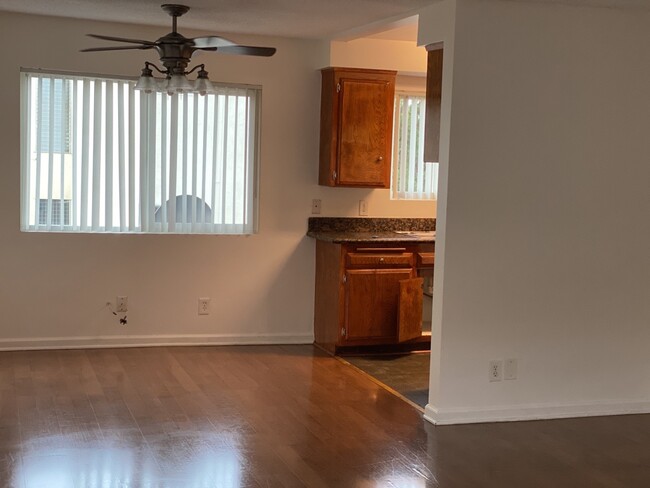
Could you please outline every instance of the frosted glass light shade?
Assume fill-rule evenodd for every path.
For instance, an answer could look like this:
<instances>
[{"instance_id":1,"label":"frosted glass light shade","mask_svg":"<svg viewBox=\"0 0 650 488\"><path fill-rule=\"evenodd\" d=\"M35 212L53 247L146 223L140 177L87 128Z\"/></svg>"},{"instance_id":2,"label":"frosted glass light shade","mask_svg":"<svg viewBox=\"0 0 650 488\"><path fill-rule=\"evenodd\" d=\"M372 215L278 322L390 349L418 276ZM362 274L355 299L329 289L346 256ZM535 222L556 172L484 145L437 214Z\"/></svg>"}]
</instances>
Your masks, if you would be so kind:
<instances>
[{"instance_id":1,"label":"frosted glass light shade","mask_svg":"<svg viewBox=\"0 0 650 488\"><path fill-rule=\"evenodd\" d=\"M193 91L194 87L192 83L183 75L179 74L174 74L167 80L167 84L165 88L166 92L171 95L171 94L189 92Z\"/></svg>"},{"instance_id":2,"label":"frosted glass light shade","mask_svg":"<svg viewBox=\"0 0 650 488\"><path fill-rule=\"evenodd\" d=\"M152 76L141 75L134 88L138 90L142 91L146 93L150 93L157 90L158 86L156 79Z\"/></svg>"},{"instance_id":3,"label":"frosted glass light shade","mask_svg":"<svg viewBox=\"0 0 650 488\"><path fill-rule=\"evenodd\" d=\"M214 93L214 87L211 82L207 77L198 77L194 84L194 90L200 94L200 95L204 95Z\"/></svg>"}]
</instances>

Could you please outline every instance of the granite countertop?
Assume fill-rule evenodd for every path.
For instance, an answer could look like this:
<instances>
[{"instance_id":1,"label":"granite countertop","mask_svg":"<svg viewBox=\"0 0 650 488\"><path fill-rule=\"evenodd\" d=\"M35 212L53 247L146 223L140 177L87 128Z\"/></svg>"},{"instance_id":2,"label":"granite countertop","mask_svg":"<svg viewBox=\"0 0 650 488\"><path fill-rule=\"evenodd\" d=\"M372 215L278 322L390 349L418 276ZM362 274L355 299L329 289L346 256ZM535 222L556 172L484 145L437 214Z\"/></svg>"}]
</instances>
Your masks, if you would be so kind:
<instances>
[{"instance_id":1,"label":"granite countertop","mask_svg":"<svg viewBox=\"0 0 650 488\"><path fill-rule=\"evenodd\" d=\"M380 243L435 243L435 219L387 218L343 218L321 217L319 218L309 218L307 235L318 240L335 243L361 243L365 242Z\"/></svg>"}]
</instances>

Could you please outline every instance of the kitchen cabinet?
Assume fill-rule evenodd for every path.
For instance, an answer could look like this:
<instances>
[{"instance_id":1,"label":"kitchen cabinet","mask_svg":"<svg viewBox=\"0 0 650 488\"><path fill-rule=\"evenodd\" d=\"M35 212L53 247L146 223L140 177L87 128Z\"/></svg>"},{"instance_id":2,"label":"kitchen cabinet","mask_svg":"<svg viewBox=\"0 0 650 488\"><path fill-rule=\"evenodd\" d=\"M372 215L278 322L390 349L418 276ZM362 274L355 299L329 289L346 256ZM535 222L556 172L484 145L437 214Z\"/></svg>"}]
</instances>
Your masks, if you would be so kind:
<instances>
[{"instance_id":1,"label":"kitchen cabinet","mask_svg":"<svg viewBox=\"0 0 650 488\"><path fill-rule=\"evenodd\" d=\"M390 188L390 180L394 100L396 71L331 67L322 70L319 185L331 186Z\"/></svg>"},{"instance_id":2,"label":"kitchen cabinet","mask_svg":"<svg viewBox=\"0 0 650 488\"><path fill-rule=\"evenodd\" d=\"M391 345L418 339L422 336L422 315L423 279L418 276L418 266L422 265L422 256L433 256L433 244L400 243L376 244L351 243L345 244L317 241L316 246L315 343L333 353L350 346Z\"/></svg>"},{"instance_id":3,"label":"kitchen cabinet","mask_svg":"<svg viewBox=\"0 0 650 488\"><path fill-rule=\"evenodd\" d=\"M442 86L443 54L443 48L442 43L427 46L428 53L427 68L426 102L425 123L424 162L439 162L441 108Z\"/></svg>"}]
</instances>

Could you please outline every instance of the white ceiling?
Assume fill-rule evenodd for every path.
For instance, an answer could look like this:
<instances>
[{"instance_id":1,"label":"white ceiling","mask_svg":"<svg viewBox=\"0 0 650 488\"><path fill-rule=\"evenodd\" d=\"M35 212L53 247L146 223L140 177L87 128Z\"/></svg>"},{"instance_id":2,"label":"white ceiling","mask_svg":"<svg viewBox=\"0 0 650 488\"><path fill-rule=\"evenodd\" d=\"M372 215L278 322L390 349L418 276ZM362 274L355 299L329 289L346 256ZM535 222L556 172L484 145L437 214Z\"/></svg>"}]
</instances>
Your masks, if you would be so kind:
<instances>
[{"instance_id":1,"label":"white ceiling","mask_svg":"<svg viewBox=\"0 0 650 488\"><path fill-rule=\"evenodd\" d=\"M415 22L402 25L398 27L388 29L374 34L370 34L364 37L376 39L396 41L416 41L417 39L418 25L416 20Z\"/></svg>"},{"instance_id":2,"label":"white ceiling","mask_svg":"<svg viewBox=\"0 0 650 488\"><path fill-rule=\"evenodd\" d=\"M179 31L185 27L220 33L242 33L307 38L335 38L340 34L366 25L377 24L383 21L390 23L400 18L410 16L423 6L430 4L435 0L180 0L191 7L191 11L179 20ZM160 8L161 0L0 0L0 10L24 13L164 26L170 26L170 18ZM395 35L413 35L409 33L400 32Z\"/></svg>"}]
</instances>

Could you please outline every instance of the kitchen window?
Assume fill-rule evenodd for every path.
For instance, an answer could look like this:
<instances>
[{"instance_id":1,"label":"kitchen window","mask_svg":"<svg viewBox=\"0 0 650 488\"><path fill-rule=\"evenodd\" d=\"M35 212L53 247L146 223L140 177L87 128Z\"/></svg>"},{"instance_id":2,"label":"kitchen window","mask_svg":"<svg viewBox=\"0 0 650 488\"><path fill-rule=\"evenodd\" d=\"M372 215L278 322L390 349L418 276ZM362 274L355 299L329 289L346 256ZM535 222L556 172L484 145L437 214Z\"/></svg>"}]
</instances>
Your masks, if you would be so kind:
<instances>
[{"instance_id":1,"label":"kitchen window","mask_svg":"<svg viewBox=\"0 0 650 488\"><path fill-rule=\"evenodd\" d=\"M145 94L134 89L135 80L108 77L25 71L22 75L21 230L26 231L145 233L250 234L256 232L259 123L261 91L259 87L243 85L215 85L215 93L204 96L188 93L169 96L162 93Z\"/></svg>"},{"instance_id":2,"label":"kitchen window","mask_svg":"<svg viewBox=\"0 0 650 488\"><path fill-rule=\"evenodd\" d=\"M394 199L433 200L437 198L438 175L438 163L424 163L425 114L425 96L420 94L398 93L395 100L395 116L393 145L394 151L393 158L391 184L391 197Z\"/></svg>"}]
</instances>

